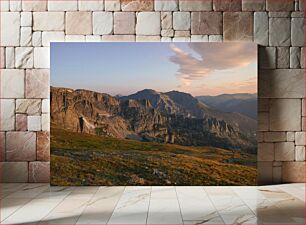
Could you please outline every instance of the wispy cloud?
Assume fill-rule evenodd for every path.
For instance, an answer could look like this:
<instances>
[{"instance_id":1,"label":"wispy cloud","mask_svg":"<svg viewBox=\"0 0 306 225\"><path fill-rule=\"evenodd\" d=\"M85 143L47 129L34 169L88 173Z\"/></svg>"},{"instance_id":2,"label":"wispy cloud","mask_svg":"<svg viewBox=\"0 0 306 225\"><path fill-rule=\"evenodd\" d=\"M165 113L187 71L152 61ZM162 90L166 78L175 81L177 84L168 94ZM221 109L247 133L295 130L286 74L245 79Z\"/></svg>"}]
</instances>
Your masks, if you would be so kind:
<instances>
[{"instance_id":1,"label":"wispy cloud","mask_svg":"<svg viewBox=\"0 0 306 225\"><path fill-rule=\"evenodd\" d=\"M211 75L213 72L218 71L233 69L241 67L244 67L255 61L256 55L256 48L254 44L246 43L208 43L210 44L202 43L189 43L189 47L194 53L198 55L198 58L192 54L181 49L174 44L171 44L170 47L175 54L170 57L170 61L178 65L179 67L176 75L180 83L180 87L187 87L192 85L193 81L202 79Z\"/></svg>"}]
</instances>

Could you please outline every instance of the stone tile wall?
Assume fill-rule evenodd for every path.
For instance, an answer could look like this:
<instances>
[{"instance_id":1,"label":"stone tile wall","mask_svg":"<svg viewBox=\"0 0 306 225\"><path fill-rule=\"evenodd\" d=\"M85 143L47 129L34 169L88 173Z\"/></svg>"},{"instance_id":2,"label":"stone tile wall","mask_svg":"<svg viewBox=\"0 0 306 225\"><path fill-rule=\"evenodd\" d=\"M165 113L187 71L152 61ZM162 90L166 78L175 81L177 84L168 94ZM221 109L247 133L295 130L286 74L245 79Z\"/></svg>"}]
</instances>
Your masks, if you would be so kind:
<instances>
[{"instance_id":1,"label":"stone tile wall","mask_svg":"<svg viewBox=\"0 0 306 225\"><path fill-rule=\"evenodd\" d=\"M0 161L3 182L49 182L49 120L49 50L51 41L160 41L165 42L188 41L206 42L253 41L259 44L259 96L258 161L259 183L264 184L288 182L305 182L305 87L304 70L305 66L304 19L304 0L103 0L1 0L0 97Z\"/></svg>"}]
</instances>

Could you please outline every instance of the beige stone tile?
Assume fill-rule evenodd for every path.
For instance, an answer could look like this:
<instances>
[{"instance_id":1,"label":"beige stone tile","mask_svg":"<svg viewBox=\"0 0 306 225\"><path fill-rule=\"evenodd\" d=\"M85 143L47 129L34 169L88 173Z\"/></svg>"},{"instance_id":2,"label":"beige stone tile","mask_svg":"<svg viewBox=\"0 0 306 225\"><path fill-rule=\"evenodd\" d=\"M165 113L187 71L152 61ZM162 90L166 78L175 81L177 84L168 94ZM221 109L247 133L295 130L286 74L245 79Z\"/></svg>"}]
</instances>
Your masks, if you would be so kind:
<instances>
[{"instance_id":1,"label":"beige stone tile","mask_svg":"<svg viewBox=\"0 0 306 225\"><path fill-rule=\"evenodd\" d=\"M26 98L49 98L50 87L50 83L49 70L41 69L35 69L33 70L27 70L26 73Z\"/></svg>"},{"instance_id":2,"label":"beige stone tile","mask_svg":"<svg viewBox=\"0 0 306 225\"><path fill-rule=\"evenodd\" d=\"M104 8L104 0L78 0L78 9L81 11L102 11ZM107 1L109 0L105 0Z\"/></svg>"},{"instance_id":3,"label":"beige stone tile","mask_svg":"<svg viewBox=\"0 0 306 225\"><path fill-rule=\"evenodd\" d=\"M289 47L277 47L277 68L286 69L290 67L290 52Z\"/></svg>"},{"instance_id":4,"label":"beige stone tile","mask_svg":"<svg viewBox=\"0 0 306 225\"><path fill-rule=\"evenodd\" d=\"M41 47L42 45L42 32L40 31L35 31L34 33L33 31L32 38L32 45L35 47Z\"/></svg>"},{"instance_id":5,"label":"beige stone tile","mask_svg":"<svg viewBox=\"0 0 306 225\"><path fill-rule=\"evenodd\" d=\"M41 116L28 116L27 119L28 131L41 131L42 129L42 121Z\"/></svg>"},{"instance_id":6,"label":"beige stone tile","mask_svg":"<svg viewBox=\"0 0 306 225\"><path fill-rule=\"evenodd\" d=\"M140 12L137 14L136 33L138 35L147 35L149 36L160 35L161 29L160 18L160 12Z\"/></svg>"},{"instance_id":7,"label":"beige stone tile","mask_svg":"<svg viewBox=\"0 0 306 225\"><path fill-rule=\"evenodd\" d=\"M6 135L6 157L8 161L32 161L36 159L36 134L33 132L7 132Z\"/></svg>"},{"instance_id":8,"label":"beige stone tile","mask_svg":"<svg viewBox=\"0 0 306 225\"><path fill-rule=\"evenodd\" d=\"M267 99L259 98L258 101L258 111L261 112L269 112L269 99Z\"/></svg>"},{"instance_id":9,"label":"beige stone tile","mask_svg":"<svg viewBox=\"0 0 306 225\"><path fill-rule=\"evenodd\" d=\"M1 43L0 41L1 46L19 46L20 38L20 13L18 12L2 12L0 16L1 18L1 33L0 37Z\"/></svg>"},{"instance_id":10,"label":"beige stone tile","mask_svg":"<svg viewBox=\"0 0 306 225\"><path fill-rule=\"evenodd\" d=\"M305 160L305 146L296 146L295 149L295 161L300 161L304 162Z\"/></svg>"},{"instance_id":11,"label":"beige stone tile","mask_svg":"<svg viewBox=\"0 0 306 225\"><path fill-rule=\"evenodd\" d=\"M305 175L306 174L305 167L306 169L305 164L306 162L285 162L283 163L282 172L282 178L283 182L289 182L302 183L306 182Z\"/></svg>"},{"instance_id":12,"label":"beige stone tile","mask_svg":"<svg viewBox=\"0 0 306 225\"><path fill-rule=\"evenodd\" d=\"M4 68L6 65L5 66L6 62L6 58L5 60L6 56L6 51L4 47L0 47L0 69Z\"/></svg>"},{"instance_id":13,"label":"beige stone tile","mask_svg":"<svg viewBox=\"0 0 306 225\"><path fill-rule=\"evenodd\" d=\"M269 42L269 32L268 13L266 12L255 12L254 15L254 42L260 45L267 46L268 46Z\"/></svg>"},{"instance_id":14,"label":"beige stone tile","mask_svg":"<svg viewBox=\"0 0 306 225\"><path fill-rule=\"evenodd\" d=\"M291 42L290 33L290 18L270 18L269 21L269 45L272 46L278 46L276 47L285 46L290 46Z\"/></svg>"},{"instance_id":15,"label":"beige stone tile","mask_svg":"<svg viewBox=\"0 0 306 225\"><path fill-rule=\"evenodd\" d=\"M1 182L10 182L8 183L17 182L28 182L28 162L0 162L0 168L2 172L2 175L0 176Z\"/></svg>"},{"instance_id":16,"label":"beige stone tile","mask_svg":"<svg viewBox=\"0 0 306 225\"><path fill-rule=\"evenodd\" d=\"M223 42L223 36L221 35L209 35L209 42Z\"/></svg>"},{"instance_id":17,"label":"beige stone tile","mask_svg":"<svg viewBox=\"0 0 306 225\"><path fill-rule=\"evenodd\" d=\"M93 12L93 34L103 35L108 34L112 34L113 30L113 13L111 12Z\"/></svg>"},{"instance_id":18,"label":"beige stone tile","mask_svg":"<svg viewBox=\"0 0 306 225\"><path fill-rule=\"evenodd\" d=\"M15 67L19 69L33 68L33 47L19 47L15 48Z\"/></svg>"},{"instance_id":19,"label":"beige stone tile","mask_svg":"<svg viewBox=\"0 0 306 225\"><path fill-rule=\"evenodd\" d=\"M134 12L115 12L114 15L114 34L135 34L136 15L135 14Z\"/></svg>"},{"instance_id":20,"label":"beige stone tile","mask_svg":"<svg viewBox=\"0 0 306 225\"><path fill-rule=\"evenodd\" d=\"M9 0L2 0L4 1L0 1L0 10L1 12L5 12L9 11Z\"/></svg>"},{"instance_id":21,"label":"beige stone tile","mask_svg":"<svg viewBox=\"0 0 306 225\"><path fill-rule=\"evenodd\" d=\"M159 42L161 37L159 36L143 36L139 35L141 36L136 36L136 42Z\"/></svg>"},{"instance_id":22,"label":"beige stone tile","mask_svg":"<svg viewBox=\"0 0 306 225\"><path fill-rule=\"evenodd\" d=\"M172 29L173 27L173 20L172 13L170 12L161 12L161 28L164 29Z\"/></svg>"},{"instance_id":23,"label":"beige stone tile","mask_svg":"<svg viewBox=\"0 0 306 225\"><path fill-rule=\"evenodd\" d=\"M50 159L50 136L49 132L41 131L42 132L37 132L37 160L40 161L49 161Z\"/></svg>"},{"instance_id":24,"label":"beige stone tile","mask_svg":"<svg viewBox=\"0 0 306 225\"><path fill-rule=\"evenodd\" d=\"M68 42L85 42L86 38L85 40L85 35L66 35L65 37L65 41Z\"/></svg>"},{"instance_id":25,"label":"beige stone tile","mask_svg":"<svg viewBox=\"0 0 306 225\"><path fill-rule=\"evenodd\" d=\"M50 67L50 48L48 47L35 47L34 50L34 68L39 69L51 68Z\"/></svg>"},{"instance_id":26,"label":"beige stone tile","mask_svg":"<svg viewBox=\"0 0 306 225\"><path fill-rule=\"evenodd\" d=\"M191 35L191 42L208 42L208 35Z\"/></svg>"},{"instance_id":27,"label":"beige stone tile","mask_svg":"<svg viewBox=\"0 0 306 225\"><path fill-rule=\"evenodd\" d=\"M155 0L154 3L154 10L157 11L178 11L178 5L179 7L178 2L180 1L176 0L169 0L165 1L161 0Z\"/></svg>"},{"instance_id":28,"label":"beige stone tile","mask_svg":"<svg viewBox=\"0 0 306 225\"><path fill-rule=\"evenodd\" d=\"M21 27L20 45L21 46L31 46L32 40L32 28L30 27Z\"/></svg>"},{"instance_id":29,"label":"beige stone tile","mask_svg":"<svg viewBox=\"0 0 306 225\"><path fill-rule=\"evenodd\" d=\"M222 34L222 30L223 24L222 26L223 20L222 13L218 12L192 12L191 15L191 33L194 34L199 35L208 34L217 35Z\"/></svg>"},{"instance_id":30,"label":"beige stone tile","mask_svg":"<svg viewBox=\"0 0 306 225\"><path fill-rule=\"evenodd\" d=\"M192 4L190 4L190 0L179 0L179 7L180 11L212 11L212 0L207 0L195 1L194 0Z\"/></svg>"},{"instance_id":31,"label":"beige stone tile","mask_svg":"<svg viewBox=\"0 0 306 225\"><path fill-rule=\"evenodd\" d=\"M306 132L296 132L295 135L295 144L298 145L306 145L305 139L306 137Z\"/></svg>"},{"instance_id":32,"label":"beige stone tile","mask_svg":"<svg viewBox=\"0 0 306 225\"><path fill-rule=\"evenodd\" d=\"M41 119L42 127L42 131L50 131L50 115L48 114L42 114Z\"/></svg>"},{"instance_id":33,"label":"beige stone tile","mask_svg":"<svg viewBox=\"0 0 306 225\"><path fill-rule=\"evenodd\" d=\"M22 10L25 11L46 11L47 9L47 1L45 0L22 0Z\"/></svg>"},{"instance_id":34,"label":"beige stone tile","mask_svg":"<svg viewBox=\"0 0 306 225\"><path fill-rule=\"evenodd\" d=\"M173 29L176 30L190 30L191 22L191 16L189 12L173 12Z\"/></svg>"},{"instance_id":35,"label":"beige stone tile","mask_svg":"<svg viewBox=\"0 0 306 225\"><path fill-rule=\"evenodd\" d=\"M63 0L48 0L48 11L77 11L78 9L78 0L71 0L67 1Z\"/></svg>"},{"instance_id":36,"label":"beige stone tile","mask_svg":"<svg viewBox=\"0 0 306 225\"><path fill-rule=\"evenodd\" d=\"M103 35L102 37L102 41L107 42L135 42L136 38L135 35Z\"/></svg>"},{"instance_id":37,"label":"beige stone tile","mask_svg":"<svg viewBox=\"0 0 306 225\"><path fill-rule=\"evenodd\" d=\"M275 160L278 161L294 161L295 157L295 149L294 142L278 142L280 143L275 143Z\"/></svg>"},{"instance_id":38,"label":"beige stone tile","mask_svg":"<svg viewBox=\"0 0 306 225\"><path fill-rule=\"evenodd\" d=\"M287 132L287 139L285 139L289 142L294 142L295 140L295 132Z\"/></svg>"},{"instance_id":39,"label":"beige stone tile","mask_svg":"<svg viewBox=\"0 0 306 225\"><path fill-rule=\"evenodd\" d=\"M291 23L291 38L292 46L297 46L301 47L305 46L305 35L304 22L304 18L292 18Z\"/></svg>"},{"instance_id":40,"label":"beige stone tile","mask_svg":"<svg viewBox=\"0 0 306 225\"><path fill-rule=\"evenodd\" d=\"M40 114L42 110L40 109L42 108L41 104L41 100L39 99L17 99L16 102L16 113L21 113L31 115L36 115Z\"/></svg>"},{"instance_id":41,"label":"beige stone tile","mask_svg":"<svg viewBox=\"0 0 306 225\"><path fill-rule=\"evenodd\" d=\"M11 69L4 69L2 70L1 71L1 82L0 86L1 90L0 94L1 98L24 98L24 72L23 70Z\"/></svg>"},{"instance_id":42,"label":"beige stone tile","mask_svg":"<svg viewBox=\"0 0 306 225\"><path fill-rule=\"evenodd\" d=\"M304 71L300 69L293 70L285 69L278 69L276 70L260 70L259 73L259 84L258 82L259 87L258 92L260 98L303 98L305 93L304 82Z\"/></svg>"},{"instance_id":43,"label":"beige stone tile","mask_svg":"<svg viewBox=\"0 0 306 225\"><path fill-rule=\"evenodd\" d=\"M71 35L85 35L92 34L92 13L90 12L66 12L66 18L65 23L66 29L66 34Z\"/></svg>"},{"instance_id":44,"label":"beige stone tile","mask_svg":"<svg viewBox=\"0 0 306 225\"><path fill-rule=\"evenodd\" d=\"M15 129L15 100L13 99L0 99L0 108L1 106L0 115L0 119L1 117L0 124L0 131L10 131Z\"/></svg>"},{"instance_id":45,"label":"beige stone tile","mask_svg":"<svg viewBox=\"0 0 306 225\"><path fill-rule=\"evenodd\" d=\"M6 69L11 69L15 68L15 48L13 47L6 47L5 50L5 65Z\"/></svg>"},{"instance_id":46,"label":"beige stone tile","mask_svg":"<svg viewBox=\"0 0 306 225\"><path fill-rule=\"evenodd\" d=\"M225 12L223 15L223 29L224 41L253 41L253 14L249 12Z\"/></svg>"},{"instance_id":47,"label":"beige stone tile","mask_svg":"<svg viewBox=\"0 0 306 225\"><path fill-rule=\"evenodd\" d=\"M52 32L45 31L47 32L42 32L42 45L45 46L49 47L50 46L50 42L64 42L65 40L65 33L60 31L54 32L50 31Z\"/></svg>"},{"instance_id":48,"label":"beige stone tile","mask_svg":"<svg viewBox=\"0 0 306 225\"><path fill-rule=\"evenodd\" d=\"M173 37L174 35L174 30L172 29L168 29L164 30L161 30L161 36L164 37Z\"/></svg>"},{"instance_id":49,"label":"beige stone tile","mask_svg":"<svg viewBox=\"0 0 306 225\"><path fill-rule=\"evenodd\" d=\"M105 2L105 11L120 11L121 7L120 2L120 0L108 0L106 1Z\"/></svg>"},{"instance_id":50,"label":"beige stone tile","mask_svg":"<svg viewBox=\"0 0 306 225\"><path fill-rule=\"evenodd\" d=\"M30 27L32 26L32 12L21 12L21 26Z\"/></svg>"},{"instance_id":51,"label":"beige stone tile","mask_svg":"<svg viewBox=\"0 0 306 225\"><path fill-rule=\"evenodd\" d=\"M16 131L27 131L27 115L25 114L16 114Z\"/></svg>"},{"instance_id":52,"label":"beige stone tile","mask_svg":"<svg viewBox=\"0 0 306 225\"><path fill-rule=\"evenodd\" d=\"M29 182L38 183L48 183L50 180L50 163L48 162L40 162L36 161L38 162L29 162Z\"/></svg>"},{"instance_id":53,"label":"beige stone tile","mask_svg":"<svg viewBox=\"0 0 306 225\"><path fill-rule=\"evenodd\" d=\"M189 37L190 39L190 31L175 31L174 36L177 37Z\"/></svg>"},{"instance_id":54,"label":"beige stone tile","mask_svg":"<svg viewBox=\"0 0 306 225\"><path fill-rule=\"evenodd\" d=\"M101 40L101 36L99 35L86 35L85 37L85 41L88 42L100 42Z\"/></svg>"},{"instance_id":55,"label":"beige stone tile","mask_svg":"<svg viewBox=\"0 0 306 225\"><path fill-rule=\"evenodd\" d=\"M42 113L49 113L50 111L50 100L48 99L43 99L42 102Z\"/></svg>"},{"instance_id":56,"label":"beige stone tile","mask_svg":"<svg viewBox=\"0 0 306 225\"><path fill-rule=\"evenodd\" d=\"M170 37L161 37L161 42L172 42L172 38Z\"/></svg>"},{"instance_id":57,"label":"beige stone tile","mask_svg":"<svg viewBox=\"0 0 306 225\"><path fill-rule=\"evenodd\" d=\"M34 12L33 15L33 30L36 31L63 31L65 27L64 24L65 19L64 16L64 12Z\"/></svg>"},{"instance_id":58,"label":"beige stone tile","mask_svg":"<svg viewBox=\"0 0 306 225\"><path fill-rule=\"evenodd\" d=\"M298 47L290 47L290 68L294 69L298 69L301 68L301 63L300 65L301 59L301 49Z\"/></svg>"},{"instance_id":59,"label":"beige stone tile","mask_svg":"<svg viewBox=\"0 0 306 225\"><path fill-rule=\"evenodd\" d=\"M121 7L122 11L152 11L154 7L154 0L121 0Z\"/></svg>"},{"instance_id":60,"label":"beige stone tile","mask_svg":"<svg viewBox=\"0 0 306 225\"><path fill-rule=\"evenodd\" d=\"M301 129L301 100L299 99L271 99L270 102L270 116L269 114L270 130L273 131L300 131Z\"/></svg>"}]
</instances>

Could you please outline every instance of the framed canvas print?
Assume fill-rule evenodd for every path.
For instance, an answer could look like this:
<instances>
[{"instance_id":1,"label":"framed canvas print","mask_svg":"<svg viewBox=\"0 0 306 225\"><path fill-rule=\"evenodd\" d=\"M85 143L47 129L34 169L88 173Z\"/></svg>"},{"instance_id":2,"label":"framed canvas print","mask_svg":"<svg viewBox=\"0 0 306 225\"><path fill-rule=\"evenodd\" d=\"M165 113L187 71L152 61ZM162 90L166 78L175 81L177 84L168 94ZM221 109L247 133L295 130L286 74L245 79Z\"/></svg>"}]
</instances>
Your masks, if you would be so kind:
<instances>
[{"instance_id":1,"label":"framed canvas print","mask_svg":"<svg viewBox=\"0 0 306 225\"><path fill-rule=\"evenodd\" d=\"M56 185L256 185L257 132L257 45L250 43L51 43L51 184Z\"/></svg>"}]
</instances>

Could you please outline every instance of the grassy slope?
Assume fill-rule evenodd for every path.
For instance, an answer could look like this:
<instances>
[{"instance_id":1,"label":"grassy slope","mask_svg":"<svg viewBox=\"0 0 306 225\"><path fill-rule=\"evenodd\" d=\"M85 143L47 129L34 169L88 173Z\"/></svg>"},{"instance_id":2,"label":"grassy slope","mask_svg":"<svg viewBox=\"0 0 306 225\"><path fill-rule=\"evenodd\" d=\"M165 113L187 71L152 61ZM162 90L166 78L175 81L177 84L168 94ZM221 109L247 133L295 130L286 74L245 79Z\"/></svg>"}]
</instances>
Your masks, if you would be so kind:
<instances>
[{"instance_id":1,"label":"grassy slope","mask_svg":"<svg viewBox=\"0 0 306 225\"><path fill-rule=\"evenodd\" d=\"M72 133L62 130L52 129L51 134L51 172L52 174L51 183L55 185L256 185L256 167L255 169L256 156L210 147L188 147L184 146L153 143L111 138L107 138L77 133ZM222 162L230 160L231 164ZM238 164L248 164L248 166L240 165Z\"/></svg>"}]
</instances>

